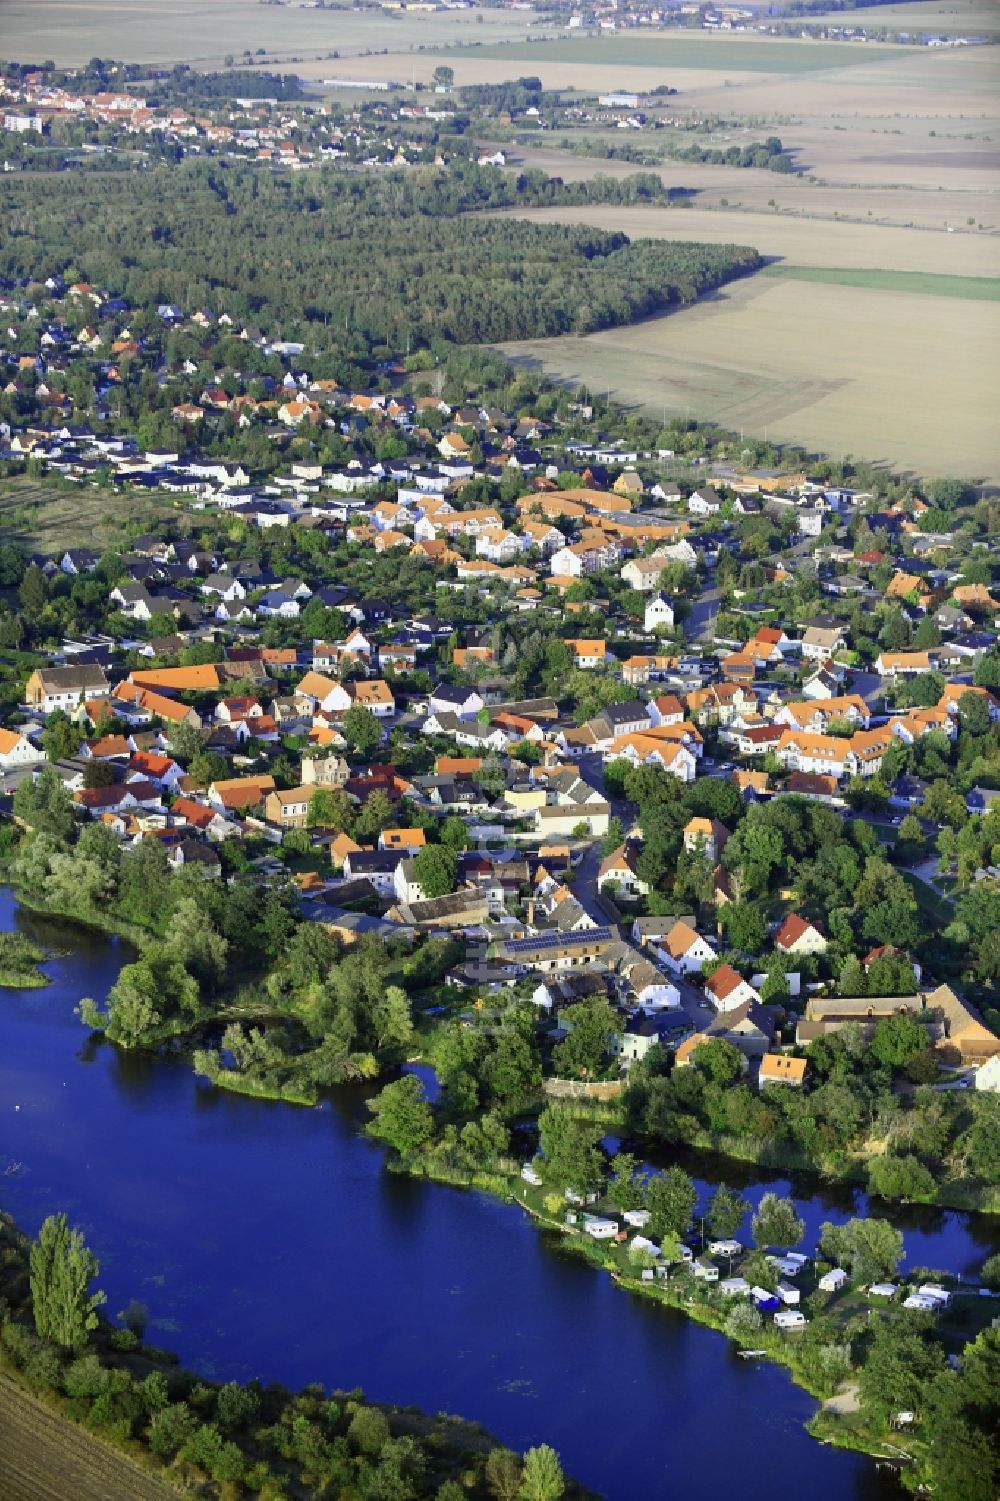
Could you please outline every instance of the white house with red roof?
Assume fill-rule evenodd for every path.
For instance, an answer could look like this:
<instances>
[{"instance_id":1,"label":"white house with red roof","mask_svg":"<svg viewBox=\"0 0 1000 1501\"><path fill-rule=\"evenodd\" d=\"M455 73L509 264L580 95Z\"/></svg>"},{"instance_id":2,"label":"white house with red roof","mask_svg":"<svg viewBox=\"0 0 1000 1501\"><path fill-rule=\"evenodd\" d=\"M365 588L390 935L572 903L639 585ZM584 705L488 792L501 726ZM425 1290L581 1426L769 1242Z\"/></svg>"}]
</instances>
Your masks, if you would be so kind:
<instances>
[{"instance_id":1,"label":"white house with red roof","mask_svg":"<svg viewBox=\"0 0 1000 1501\"><path fill-rule=\"evenodd\" d=\"M786 954L802 955L826 953L827 939L819 926L796 913L789 913L778 927L774 938L775 946Z\"/></svg>"},{"instance_id":2,"label":"white house with red roof","mask_svg":"<svg viewBox=\"0 0 1000 1501\"><path fill-rule=\"evenodd\" d=\"M761 998L753 986L728 964L722 964L705 983L705 990L710 999L720 1012L730 1012L745 1004L752 1002L760 1004Z\"/></svg>"}]
</instances>

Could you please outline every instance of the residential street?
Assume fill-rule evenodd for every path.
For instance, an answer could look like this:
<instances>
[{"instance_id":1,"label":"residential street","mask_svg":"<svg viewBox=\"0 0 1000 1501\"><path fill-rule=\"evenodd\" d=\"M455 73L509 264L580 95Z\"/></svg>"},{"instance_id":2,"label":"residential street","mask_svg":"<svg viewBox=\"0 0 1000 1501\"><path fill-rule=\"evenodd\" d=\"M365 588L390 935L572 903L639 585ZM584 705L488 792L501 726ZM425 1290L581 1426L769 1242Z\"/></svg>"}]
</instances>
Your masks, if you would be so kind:
<instances>
[{"instance_id":1,"label":"residential street","mask_svg":"<svg viewBox=\"0 0 1000 1501\"><path fill-rule=\"evenodd\" d=\"M709 574L710 587L706 588L694 603L690 614L684 623L686 632L691 640L698 640L711 637L722 593L722 589L714 584L714 576Z\"/></svg>"}]
</instances>

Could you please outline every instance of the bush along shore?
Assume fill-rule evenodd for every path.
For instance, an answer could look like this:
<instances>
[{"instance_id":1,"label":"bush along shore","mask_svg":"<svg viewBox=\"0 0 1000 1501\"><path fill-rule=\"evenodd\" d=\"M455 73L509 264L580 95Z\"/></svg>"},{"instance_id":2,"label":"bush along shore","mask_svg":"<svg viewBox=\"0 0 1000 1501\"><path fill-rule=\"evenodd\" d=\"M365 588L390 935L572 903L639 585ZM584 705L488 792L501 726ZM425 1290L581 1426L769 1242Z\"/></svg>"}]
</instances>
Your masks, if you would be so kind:
<instances>
[{"instance_id":1,"label":"bush along shore","mask_svg":"<svg viewBox=\"0 0 1000 1501\"><path fill-rule=\"evenodd\" d=\"M541 1230L562 1236L565 1249L611 1275L617 1285L726 1334L742 1354L785 1364L794 1381L822 1403L808 1429L821 1440L868 1453L897 1468L908 1488L929 1487L943 1501L993 1501L1000 1483L1000 1461L994 1443L1000 1404L1000 1253L985 1261L979 1287L925 1267L899 1271L905 1258L902 1234L884 1219L867 1218L823 1226L818 1245L809 1256L798 1251L806 1230L791 1201L768 1192L752 1219L752 1245L746 1248L734 1238L750 1206L735 1191L721 1185L699 1213L701 1232L693 1235L698 1189L679 1166L651 1173L625 1152L608 1161L599 1144L608 1127L575 1104L551 1102L538 1117L540 1153L524 1167L512 1155L508 1126L497 1113L457 1126L443 1117L448 1103L431 1108L419 1079L410 1074L389 1085L371 1102L371 1131L392 1148L391 1169L481 1190L522 1206Z\"/></svg>"},{"instance_id":2,"label":"bush along shore","mask_svg":"<svg viewBox=\"0 0 1000 1501\"><path fill-rule=\"evenodd\" d=\"M278 1385L211 1383L180 1367L175 1357L144 1342L146 1310L134 1303L113 1322L102 1315L103 1294L92 1289L100 1267L81 1236L60 1214L46 1219L34 1244L0 1212L0 1368L71 1422L85 1427L179 1490L209 1497L254 1496L266 1501L295 1496L407 1497L417 1501L465 1501L518 1496L530 1501L586 1501L590 1493L563 1474L557 1454L544 1443L520 1456L499 1445L482 1427L455 1417L369 1402L359 1390L330 1392L314 1384L295 1394Z\"/></svg>"},{"instance_id":3,"label":"bush along shore","mask_svg":"<svg viewBox=\"0 0 1000 1501\"><path fill-rule=\"evenodd\" d=\"M48 789L43 775L35 785L50 825L21 840L10 854L9 871L23 905L40 914L81 922L128 939L138 952L122 969L106 1000L83 999L82 1022L122 1047L189 1049L197 1072L216 1086L247 1095L312 1106L329 1085L387 1078L417 1051L437 1069L445 1098L439 1117L447 1131L478 1133L484 1118L540 1109L543 1072L574 1079L618 1076L618 1059L608 1057L608 1040L618 1023L603 998L580 1002L566 1013L573 1031L552 1049L540 1033L537 1008L519 997L456 1019L445 976L461 956L462 946L442 937L427 938L416 950L366 937L348 949L320 925L299 919L293 888L242 881L208 881L188 870L170 871L164 851L151 842L123 851L110 831L96 823L77 830L61 787ZM870 1048L861 1047L850 1026L809 1046L813 1083L807 1092L775 1086L757 1092L741 1076L741 1059L731 1043L715 1039L699 1048L692 1068L673 1069L667 1051L655 1046L633 1070L621 1099L603 1106L606 1125L659 1149L710 1152L769 1169L812 1173L826 1180L860 1182L879 1198L989 1213L1000 1213L1000 1101L986 1091L938 1091L924 1074L928 1041L921 1025L904 1015L880 1019Z\"/></svg>"},{"instance_id":4,"label":"bush along shore","mask_svg":"<svg viewBox=\"0 0 1000 1501\"><path fill-rule=\"evenodd\" d=\"M39 967L46 957L45 951L22 934L14 932L2 932L0 936L0 988L33 988L44 987L50 983L50 977L44 974Z\"/></svg>"},{"instance_id":5,"label":"bush along shore","mask_svg":"<svg viewBox=\"0 0 1000 1501\"><path fill-rule=\"evenodd\" d=\"M171 871L164 851L150 840L129 851L100 823L78 828L65 790L44 770L33 787L35 830L9 850L8 873L24 906L40 915L82 923L127 939L136 950L105 998L84 998L79 1007L82 1023L124 1048L190 1047L197 1071L218 1086L259 1097L314 1105L321 1089L337 1083L373 1079L398 1067L412 1052L416 1010L430 1003L457 953L446 939L432 939L411 956L403 942L388 946L367 937L347 950L319 924L301 921L292 884L262 886L236 868L231 881L207 881L194 870Z\"/></svg>"}]
</instances>

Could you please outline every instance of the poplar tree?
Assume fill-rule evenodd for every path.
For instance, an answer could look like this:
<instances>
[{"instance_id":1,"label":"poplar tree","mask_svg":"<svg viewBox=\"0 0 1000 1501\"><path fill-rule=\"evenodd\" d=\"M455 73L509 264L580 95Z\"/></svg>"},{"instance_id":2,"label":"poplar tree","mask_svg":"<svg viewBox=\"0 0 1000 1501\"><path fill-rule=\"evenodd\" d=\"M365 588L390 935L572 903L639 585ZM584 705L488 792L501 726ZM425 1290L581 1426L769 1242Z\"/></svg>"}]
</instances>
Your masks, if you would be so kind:
<instances>
[{"instance_id":1,"label":"poplar tree","mask_svg":"<svg viewBox=\"0 0 1000 1501\"><path fill-rule=\"evenodd\" d=\"M98 1324L96 1309L106 1300L102 1292L89 1293L89 1285L99 1272L99 1265L79 1231L70 1228L65 1213L47 1217L30 1252L30 1284L35 1324L38 1335L68 1350L80 1349L86 1342L88 1333Z\"/></svg>"}]
</instances>

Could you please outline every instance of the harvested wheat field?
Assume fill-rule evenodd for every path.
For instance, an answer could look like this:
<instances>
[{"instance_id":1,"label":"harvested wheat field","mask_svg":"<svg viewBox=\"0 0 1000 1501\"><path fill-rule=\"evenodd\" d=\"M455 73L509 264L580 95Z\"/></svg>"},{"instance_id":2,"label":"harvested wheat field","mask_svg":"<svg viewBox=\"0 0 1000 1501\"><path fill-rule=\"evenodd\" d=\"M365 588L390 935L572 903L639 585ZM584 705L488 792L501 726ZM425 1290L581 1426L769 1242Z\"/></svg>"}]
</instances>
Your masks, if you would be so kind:
<instances>
[{"instance_id":1,"label":"harvested wheat field","mask_svg":"<svg viewBox=\"0 0 1000 1501\"><path fill-rule=\"evenodd\" d=\"M178 1493L149 1475L124 1454L105 1445L85 1430L70 1422L0 1375L0 1493L6 1501L171 1501Z\"/></svg>"},{"instance_id":2,"label":"harvested wheat field","mask_svg":"<svg viewBox=\"0 0 1000 1501\"><path fill-rule=\"evenodd\" d=\"M761 170L668 161L656 170L665 186L675 194L684 195L686 213L707 210L728 215L752 213L769 219L777 217L823 221L811 231L821 237L838 227L837 221L858 221L868 228L888 225L945 232L950 228L977 239L994 234L992 255L1000 259L1000 169L991 187L971 188L942 161L937 168L942 186L883 188L814 183L800 177ZM519 168L537 167L567 181L585 180L599 174L621 178L641 170L633 164L532 146L511 148L510 165Z\"/></svg>"},{"instance_id":3,"label":"harvested wheat field","mask_svg":"<svg viewBox=\"0 0 1000 1501\"><path fill-rule=\"evenodd\" d=\"M810 24L829 22L834 25L855 24L882 31L911 31L919 34L992 36L1000 31L1000 12L994 0L920 0L916 3L911 2L880 6L877 12L859 16L852 22L842 11L812 14L809 18Z\"/></svg>"},{"instance_id":4,"label":"harvested wheat field","mask_svg":"<svg viewBox=\"0 0 1000 1501\"><path fill-rule=\"evenodd\" d=\"M961 232L949 234L942 229L917 229L842 220L820 223L785 212L721 209L595 206L591 207L553 207L516 211L516 216L542 223L572 223L625 232L631 238L662 238L715 243L736 243L754 246L766 258L778 257L792 264L923 272L957 276L1000 277L1000 236Z\"/></svg>"},{"instance_id":5,"label":"harvested wheat field","mask_svg":"<svg viewBox=\"0 0 1000 1501\"><path fill-rule=\"evenodd\" d=\"M1000 432L994 418L1000 406L1000 302L758 276L732 285L689 310L634 326L585 336L513 343L500 347L513 361L524 361L567 383L610 392L621 401L716 421L723 426L837 455L850 453L924 475L952 474L973 479L1000 480Z\"/></svg>"},{"instance_id":6,"label":"harvested wheat field","mask_svg":"<svg viewBox=\"0 0 1000 1501\"><path fill-rule=\"evenodd\" d=\"M416 47L445 47L464 41L524 37L533 12L496 10L426 13L353 8L328 2L325 8L262 4L257 0L77 0L1 0L0 39L5 56L51 58L61 65L81 64L95 55L129 61L160 63L186 62L194 66L220 67L229 53L239 60L244 49L263 49L268 59L284 63L303 57L329 57L334 50L343 58L374 49L405 53ZM396 56L394 77L408 78L410 69Z\"/></svg>"}]
</instances>

